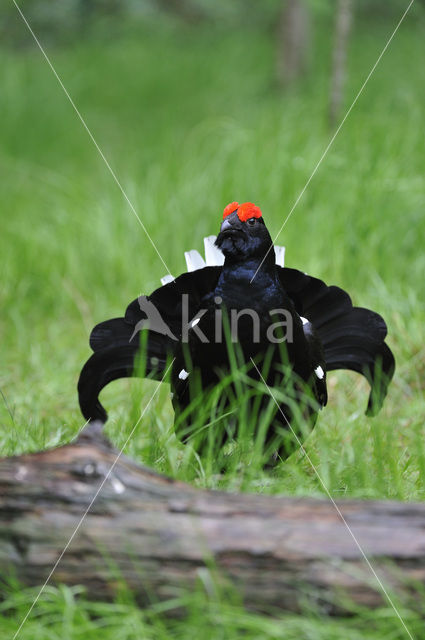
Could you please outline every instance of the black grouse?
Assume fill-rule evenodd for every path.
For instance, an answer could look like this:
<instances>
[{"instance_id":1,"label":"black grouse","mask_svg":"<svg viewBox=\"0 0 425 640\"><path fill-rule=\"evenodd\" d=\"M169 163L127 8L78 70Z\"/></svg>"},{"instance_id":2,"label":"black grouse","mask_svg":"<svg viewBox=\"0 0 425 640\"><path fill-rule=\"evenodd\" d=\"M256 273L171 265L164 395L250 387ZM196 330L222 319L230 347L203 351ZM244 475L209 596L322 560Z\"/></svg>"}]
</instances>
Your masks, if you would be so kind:
<instances>
[{"instance_id":1,"label":"black grouse","mask_svg":"<svg viewBox=\"0 0 425 640\"><path fill-rule=\"evenodd\" d=\"M90 345L94 352L82 369L78 385L80 407L86 420L106 422L107 415L98 398L100 391L114 379L140 374L134 366L143 343L143 374L161 381L171 361L171 387L176 418L176 434L186 442L192 417L191 409L194 399L220 387L220 382L230 373L233 360L229 350L234 344L237 365L254 386L263 390L263 400L256 407L260 421L261 410L270 400L268 386L282 390L266 439L283 458L293 450L276 434L293 431L294 401L310 428L314 425L318 410L327 403L326 372L337 369L350 369L364 375L371 387L366 414L374 416L381 407L395 368L394 356L385 343L387 328L381 316L370 310L353 306L350 297L345 291L295 269L283 267L284 247L274 247L259 208L251 203L232 202L225 209L219 235L205 238L207 265L196 251L185 253L190 271L174 279L171 275L163 278L164 285L148 296L140 296L129 305L124 316L105 321L94 327L90 337ZM221 444L238 428L237 418L232 413L233 429L215 434ZM228 400L217 404L222 412ZM292 402L285 400L284 393L293 398Z\"/></svg>"}]
</instances>

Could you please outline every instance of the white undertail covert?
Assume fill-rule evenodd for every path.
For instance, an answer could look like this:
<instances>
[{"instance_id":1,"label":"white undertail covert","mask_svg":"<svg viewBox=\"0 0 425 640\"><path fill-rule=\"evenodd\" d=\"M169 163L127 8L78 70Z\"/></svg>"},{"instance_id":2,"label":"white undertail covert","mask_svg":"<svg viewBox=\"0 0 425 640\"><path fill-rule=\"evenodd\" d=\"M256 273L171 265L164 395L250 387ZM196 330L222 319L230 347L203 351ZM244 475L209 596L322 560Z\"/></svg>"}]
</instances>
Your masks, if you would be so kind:
<instances>
[{"instance_id":1,"label":"white undertail covert","mask_svg":"<svg viewBox=\"0 0 425 640\"><path fill-rule=\"evenodd\" d=\"M184 253L188 272L191 272L209 266L222 266L224 263L224 256L220 250L215 245L216 235L211 235L204 238L205 260L197 250L191 250ZM276 264L284 268L285 247L281 246L275 246ZM174 278L170 273L161 278L162 285L166 285L174 280Z\"/></svg>"}]
</instances>

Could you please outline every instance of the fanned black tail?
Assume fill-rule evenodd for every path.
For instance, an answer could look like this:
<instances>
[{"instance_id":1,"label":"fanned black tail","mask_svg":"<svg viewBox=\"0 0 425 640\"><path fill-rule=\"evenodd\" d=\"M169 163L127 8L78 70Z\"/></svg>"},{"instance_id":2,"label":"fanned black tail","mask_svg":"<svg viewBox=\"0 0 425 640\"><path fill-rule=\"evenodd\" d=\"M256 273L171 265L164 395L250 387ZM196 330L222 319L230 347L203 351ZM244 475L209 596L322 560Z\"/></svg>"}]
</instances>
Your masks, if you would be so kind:
<instances>
[{"instance_id":1,"label":"fanned black tail","mask_svg":"<svg viewBox=\"0 0 425 640\"><path fill-rule=\"evenodd\" d=\"M120 378L131 377L139 373L136 366L138 356L140 349L140 338L141 332L146 340L144 344L144 352L146 357L143 363L142 375L160 379L165 368L172 341L166 336L147 329L135 333L135 325L130 323L123 318L115 318L101 323L94 328L90 337L90 344L94 353L85 364L80 374L78 385L79 402L82 413L86 420L90 421L99 420L106 423L107 413L98 398L101 391L109 382Z\"/></svg>"},{"instance_id":2,"label":"fanned black tail","mask_svg":"<svg viewBox=\"0 0 425 640\"><path fill-rule=\"evenodd\" d=\"M181 315L182 293L189 294L189 318L195 314L204 295L214 290L222 267L206 267L183 275L160 288L147 298L141 296L130 304L124 317L112 319L95 326L90 337L90 344L94 352L81 371L78 388L81 411L86 419L106 421L107 415L98 398L100 391L113 380L134 375L136 361L140 347L140 334L146 336L144 374L161 380L168 358L173 354L176 344L176 338L181 334ZM293 301L299 314L311 322L318 334L323 347L327 371L338 369L350 369L366 376L371 388L367 409L367 415L375 415L381 407L395 369L394 356L384 341L387 333L387 327L382 317L373 311L353 306L349 295L338 287L328 286L322 281L294 269L277 267L279 276L286 291ZM160 314L157 318L152 313L151 302ZM148 312L150 316L151 325L145 325Z\"/></svg>"},{"instance_id":3,"label":"fanned black tail","mask_svg":"<svg viewBox=\"0 0 425 640\"><path fill-rule=\"evenodd\" d=\"M157 289L149 296L140 296L129 304L123 317L110 319L95 326L90 336L90 345L94 352L82 369L78 384L79 399L81 410L85 418L90 421L98 420L105 422L107 418L107 413L99 401L98 397L102 389L110 382L119 378L141 375L161 380L166 369L167 362L173 355L177 339L181 332L183 293L189 296L189 317L193 317L198 309L202 296L214 289L220 273L221 267L208 267L183 274L171 282ZM142 372L135 367L140 350L144 357Z\"/></svg>"},{"instance_id":4,"label":"fanned black tail","mask_svg":"<svg viewBox=\"0 0 425 640\"><path fill-rule=\"evenodd\" d=\"M367 309L353 307L350 312L338 316L333 320L322 326L319 332L324 348L327 370L344 369L349 369L364 375L367 379L371 388L366 413L369 417L375 415L381 408L395 370L395 362L393 354L384 341L387 331L386 324L380 315Z\"/></svg>"},{"instance_id":5,"label":"fanned black tail","mask_svg":"<svg viewBox=\"0 0 425 640\"><path fill-rule=\"evenodd\" d=\"M395 370L395 362L393 354L384 341L387 334L386 324L380 315L370 310L353 306L349 295L338 287L328 286L322 281L294 269L282 268L279 273L282 282L288 294L294 301L298 312L312 323L322 342L327 370L348 369L358 372L366 377L371 387L366 413L368 415L375 415L381 408Z\"/></svg>"},{"instance_id":6,"label":"fanned black tail","mask_svg":"<svg viewBox=\"0 0 425 640\"><path fill-rule=\"evenodd\" d=\"M79 401L81 410L85 419L89 421L99 420L106 423L107 417L107 413L98 398L101 391L108 383L118 378L129 377L133 375L135 361L138 350L138 346L134 345L127 345L110 348L107 348L93 354L85 364L80 374L78 385Z\"/></svg>"}]
</instances>

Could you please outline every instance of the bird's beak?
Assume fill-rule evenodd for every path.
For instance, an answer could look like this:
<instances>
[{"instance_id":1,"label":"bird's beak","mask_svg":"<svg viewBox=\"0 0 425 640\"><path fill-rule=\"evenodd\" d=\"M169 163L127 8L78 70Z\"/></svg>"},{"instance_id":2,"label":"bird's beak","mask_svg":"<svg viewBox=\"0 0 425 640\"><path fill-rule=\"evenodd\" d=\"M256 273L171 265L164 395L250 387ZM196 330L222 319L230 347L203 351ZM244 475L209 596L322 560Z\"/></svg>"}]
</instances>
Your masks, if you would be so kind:
<instances>
[{"instance_id":1,"label":"bird's beak","mask_svg":"<svg viewBox=\"0 0 425 640\"><path fill-rule=\"evenodd\" d=\"M215 243L217 247L221 249L223 243L226 238L233 237L238 237L243 234L242 224L239 219L236 212L233 212L222 221L219 234L217 238Z\"/></svg>"},{"instance_id":2,"label":"bird's beak","mask_svg":"<svg viewBox=\"0 0 425 640\"><path fill-rule=\"evenodd\" d=\"M233 213L226 217L221 224L220 233L228 231L240 231L242 226L236 212Z\"/></svg>"},{"instance_id":3,"label":"bird's beak","mask_svg":"<svg viewBox=\"0 0 425 640\"><path fill-rule=\"evenodd\" d=\"M223 221L220 228L220 232L222 232L234 228L230 221L229 220L227 216Z\"/></svg>"}]
</instances>

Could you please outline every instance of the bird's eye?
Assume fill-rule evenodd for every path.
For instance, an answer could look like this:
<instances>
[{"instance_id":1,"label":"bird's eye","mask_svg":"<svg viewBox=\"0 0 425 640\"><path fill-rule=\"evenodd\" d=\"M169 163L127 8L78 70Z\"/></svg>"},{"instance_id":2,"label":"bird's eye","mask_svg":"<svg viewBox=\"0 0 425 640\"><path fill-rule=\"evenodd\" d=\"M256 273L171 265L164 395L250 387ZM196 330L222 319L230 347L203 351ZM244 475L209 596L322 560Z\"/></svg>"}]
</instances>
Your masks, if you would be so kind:
<instances>
[{"instance_id":1,"label":"bird's eye","mask_svg":"<svg viewBox=\"0 0 425 640\"><path fill-rule=\"evenodd\" d=\"M251 218L247 220L247 224L250 226L254 226L256 223L256 218Z\"/></svg>"}]
</instances>

